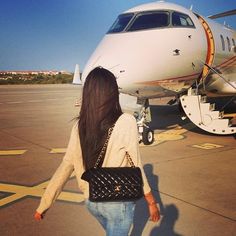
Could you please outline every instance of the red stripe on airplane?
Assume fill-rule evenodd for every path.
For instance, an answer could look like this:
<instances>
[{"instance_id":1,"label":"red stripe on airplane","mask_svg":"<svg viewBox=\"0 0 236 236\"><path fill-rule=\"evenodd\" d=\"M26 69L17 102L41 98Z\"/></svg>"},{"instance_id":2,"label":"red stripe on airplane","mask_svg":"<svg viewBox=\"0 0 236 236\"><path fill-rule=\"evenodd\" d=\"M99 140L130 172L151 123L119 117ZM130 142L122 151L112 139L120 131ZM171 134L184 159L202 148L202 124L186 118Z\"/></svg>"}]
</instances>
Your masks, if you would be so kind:
<instances>
[{"instance_id":1,"label":"red stripe on airplane","mask_svg":"<svg viewBox=\"0 0 236 236\"><path fill-rule=\"evenodd\" d=\"M216 68L219 68L224 67L231 64L232 63L234 63L236 59L236 56L233 56L233 57L216 66Z\"/></svg>"},{"instance_id":2,"label":"red stripe on airplane","mask_svg":"<svg viewBox=\"0 0 236 236\"><path fill-rule=\"evenodd\" d=\"M139 82L136 84L143 84L148 85L155 84L153 85L160 83L167 83L173 80L178 80L178 81L182 79L184 79L183 81L189 80L194 78L195 77L200 75L200 73L196 73L196 74L189 75L177 77L165 79L163 80L149 81L143 82Z\"/></svg>"}]
</instances>

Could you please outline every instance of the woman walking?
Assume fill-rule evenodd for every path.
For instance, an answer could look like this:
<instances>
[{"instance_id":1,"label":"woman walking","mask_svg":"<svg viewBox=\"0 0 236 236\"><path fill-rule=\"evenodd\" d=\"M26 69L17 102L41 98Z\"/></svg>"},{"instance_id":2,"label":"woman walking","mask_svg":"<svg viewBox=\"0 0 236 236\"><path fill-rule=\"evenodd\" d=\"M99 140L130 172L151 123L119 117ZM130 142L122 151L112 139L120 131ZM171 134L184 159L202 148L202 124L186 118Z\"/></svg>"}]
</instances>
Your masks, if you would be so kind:
<instances>
[{"instance_id":1,"label":"woman walking","mask_svg":"<svg viewBox=\"0 0 236 236\"><path fill-rule=\"evenodd\" d=\"M133 222L135 201L95 202L89 200L89 183L81 179L81 175L87 170L95 166L105 142L108 141L105 154L102 158L102 167L128 167L129 163L126 157L127 152L130 156L135 166L141 169L144 196L147 202L151 220L155 222L160 219L159 211L157 207L141 163L139 147L136 121L134 117L126 113L122 113L119 101L119 94L118 87L115 76L109 71L99 67L92 70L87 77L84 85L81 110L76 124L72 130L67 150L62 162L51 179L48 186L43 195L39 206L36 211L35 216L36 220L41 220L46 212L57 198L66 182L74 170L78 182L79 188L83 191L86 205L91 214L95 216L106 232L106 236L127 236ZM108 140L108 132L112 126L113 130Z\"/></svg>"}]
</instances>

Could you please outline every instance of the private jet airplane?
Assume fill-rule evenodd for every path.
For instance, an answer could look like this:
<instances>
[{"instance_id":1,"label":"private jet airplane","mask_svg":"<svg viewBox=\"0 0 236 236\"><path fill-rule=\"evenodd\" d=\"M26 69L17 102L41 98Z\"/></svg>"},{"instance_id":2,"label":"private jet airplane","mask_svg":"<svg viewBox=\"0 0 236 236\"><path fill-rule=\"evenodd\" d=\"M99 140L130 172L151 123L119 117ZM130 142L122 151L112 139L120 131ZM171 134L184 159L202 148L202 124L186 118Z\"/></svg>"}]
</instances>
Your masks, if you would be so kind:
<instances>
[{"instance_id":1,"label":"private jet airplane","mask_svg":"<svg viewBox=\"0 0 236 236\"><path fill-rule=\"evenodd\" d=\"M221 111L216 111L215 106L208 101L209 94L213 96L230 96L234 98L236 94L236 31L225 25L220 25L211 19L236 14L235 10L208 17L204 17L190 10L175 4L160 1L137 6L122 13L116 20L89 59L84 69L81 79L83 83L87 75L93 68L100 66L109 70L116 76L120 91L128 97L135 97L137 105L141 107L136 115L141 140L146 144L151 144L153 140L153 131L149 127L149 99L175 95L176 100L180 102L187 117L198 127L208 132L216 134L236 134L236 127L231 126L229 121L232 116Z\"/></svg>"}]
</instances>

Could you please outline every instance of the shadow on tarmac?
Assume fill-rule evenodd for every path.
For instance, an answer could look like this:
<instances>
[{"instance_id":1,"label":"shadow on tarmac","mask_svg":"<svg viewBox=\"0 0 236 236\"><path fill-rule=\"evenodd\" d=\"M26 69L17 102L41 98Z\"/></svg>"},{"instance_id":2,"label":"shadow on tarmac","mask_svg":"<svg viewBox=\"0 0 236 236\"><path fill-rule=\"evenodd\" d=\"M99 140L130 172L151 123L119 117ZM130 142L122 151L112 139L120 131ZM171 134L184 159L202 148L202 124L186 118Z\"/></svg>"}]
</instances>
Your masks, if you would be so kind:
<instances>
[{"instance_id":1,"label":"shadow on tarmac","mask_svg":"<svg viewBox=\"0 0 236 236\"><path fill-rule=\"evenodd\" d=\"M144 170L147 175L148 180L151 187L154 195L159 205L161 217L160 223L157 223L157 227L156 225L151 231L150 236L155 236L159 235L166 236L182 236L174 231L175 222L176 222L179 216L179 212L176 206L173 204L168 205L164 206L161 199L158 186L159 182L159 180L158 176L153 174L153 167L151 164L148 164L144 165ZM143 199L142 199L137 202L135 211L134 216L134 223L132 231L130 235L133 236L142 236L146 225L149 219L149 215L147 205L145 200Z\"/></svg>"},{"instance_id":2,"label":"shadow on tarmac","mask_svg":"<svg viewBox=\"0 0 236 236\"><path fill-rule=\"evenodd\" d=\"M150 106L152 118L152 122L150 124L151 128L155 130L156 129L170 129L174 128L171 126L175 125L179 125L181 126L189 122L186 120L183 121L181 118L181 113L178 107L178 105L153 105L151 106Z\"/></svg>"}]
</instances>

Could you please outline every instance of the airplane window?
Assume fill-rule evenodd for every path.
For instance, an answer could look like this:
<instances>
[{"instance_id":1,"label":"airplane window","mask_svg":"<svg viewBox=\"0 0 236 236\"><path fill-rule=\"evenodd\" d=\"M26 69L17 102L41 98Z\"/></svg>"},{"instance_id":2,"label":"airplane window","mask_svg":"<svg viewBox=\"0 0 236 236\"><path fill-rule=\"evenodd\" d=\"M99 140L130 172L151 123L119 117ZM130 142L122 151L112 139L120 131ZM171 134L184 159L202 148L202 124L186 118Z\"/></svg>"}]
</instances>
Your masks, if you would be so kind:
<instances>
[{"instance_id":1,"label":"airplane window","mask_svg":"<svg viewBox=\"0 0 236 236\"><path fill-rule=\"evenodd\" d=\"M221 34L220 36L222 45L222 50L225 51L225 43L224 38Z\"/></svg>"},{"instance_id":2,"label":"airplane window","mask_svg":"<svg viewBox=\"0 0 236 236\"><path fill-rule=\"evenodd\" d=\"M173 26L188 27L194 27L194 24L189 16L178 12L173 12L172 15L172 24Z\"/></svg>"},{"instance_id":3,"label":"airplane window","mask_svg":"<svg viewBox=\"0 0 236 236\"><path fill-rule=\"evenodd\" d=\"M231 46L229 38L227 37L228 50L231 51Z\"/></svg>"},{"instance_id":4,"label":"airplane window","mask_svg":"<svg viewBox=\"0 0 236 236\"><path fill-rule=\"evenodd\" d=\"M135 14L122 14L121 16L120 14L109 30L108 33L115 33L122 32L128 24L133 16Z\"/></svg>"},{"instance_id":5,"label":"airplane window","mask_svg":"<svg viewBox=\"0 0 236 236\"><path fill-rule=\"evenodd\" d=\"M142 13L138 15L132 24L128 29L127 31L133 31L151 29L156 28L165 27L169 25L169 13L167 12L145 12L147 13Z\"/></svg>"}]
</instances>

